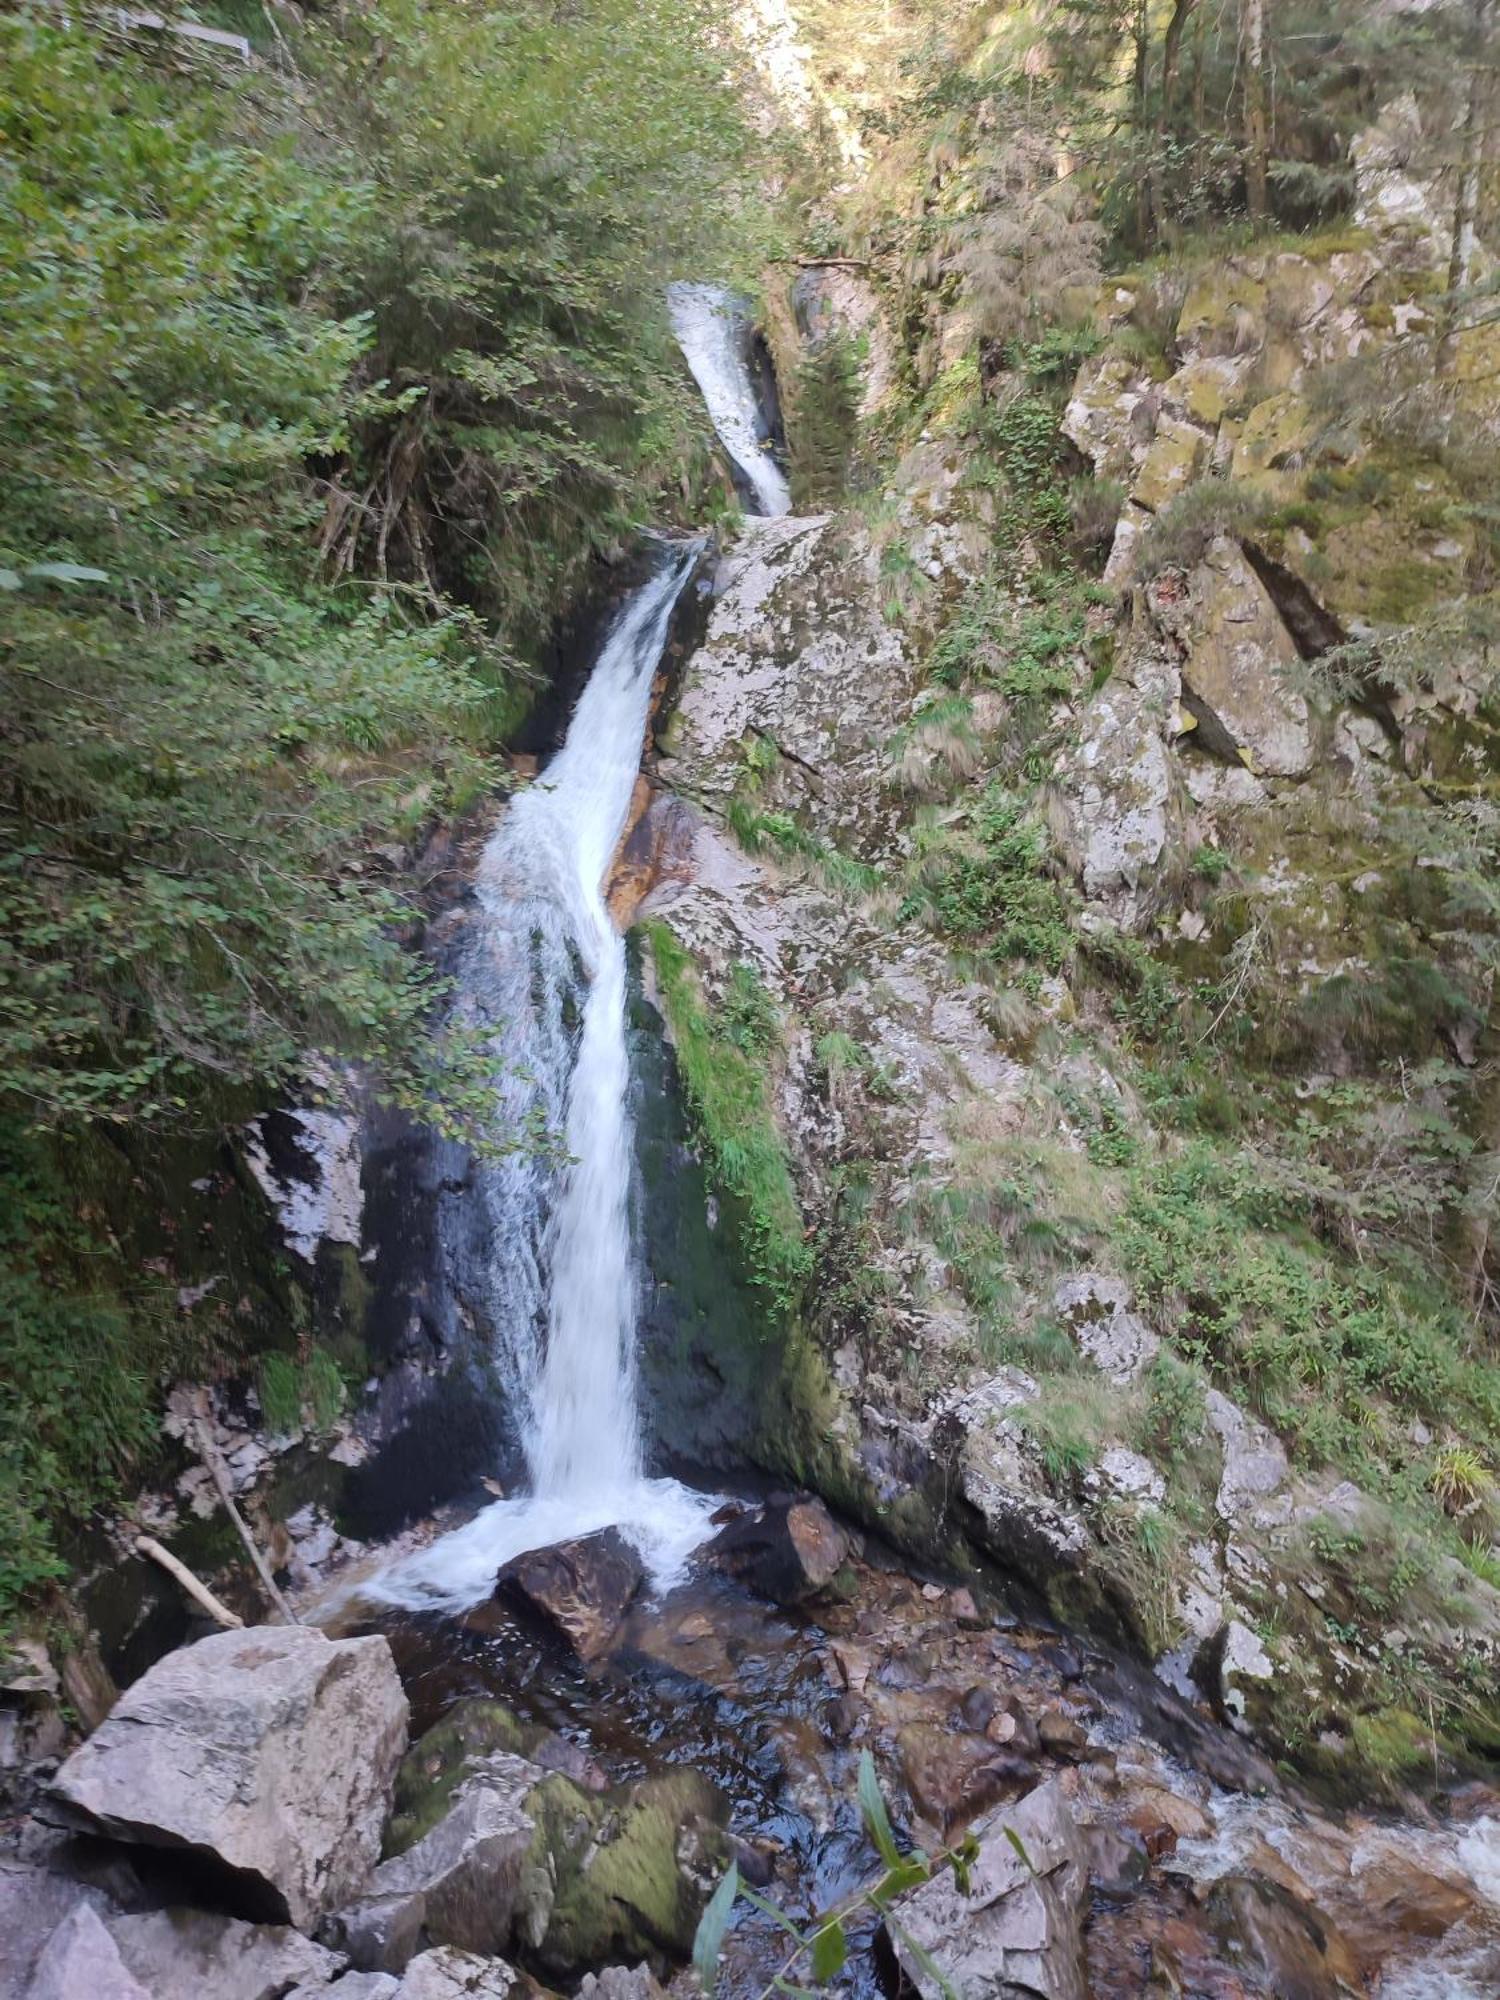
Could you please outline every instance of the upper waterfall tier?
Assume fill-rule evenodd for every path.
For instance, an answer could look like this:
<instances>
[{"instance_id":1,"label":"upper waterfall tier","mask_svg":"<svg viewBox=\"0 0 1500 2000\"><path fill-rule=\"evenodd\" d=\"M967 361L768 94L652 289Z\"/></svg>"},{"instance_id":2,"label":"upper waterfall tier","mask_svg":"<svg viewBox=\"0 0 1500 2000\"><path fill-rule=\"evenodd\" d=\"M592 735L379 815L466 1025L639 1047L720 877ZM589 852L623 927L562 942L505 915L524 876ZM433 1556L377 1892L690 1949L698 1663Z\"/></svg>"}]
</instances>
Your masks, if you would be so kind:
<instances>
[{"instance_id":1,"label":"upper waterfall tier","mask_svg":"<svg viewBox=\"0 0 1500 2000\"><path fill-rule=\"evenodd\" d=\"M669 287L668 302L674 332L701 392L717 434L754 492L759 512L770 517L790 512L791 500L787 481L768 447L763 417L755 396L750 361L751 327L743 302L725 286L710 283L684 282Z\"/></svg>"}]
</instances>

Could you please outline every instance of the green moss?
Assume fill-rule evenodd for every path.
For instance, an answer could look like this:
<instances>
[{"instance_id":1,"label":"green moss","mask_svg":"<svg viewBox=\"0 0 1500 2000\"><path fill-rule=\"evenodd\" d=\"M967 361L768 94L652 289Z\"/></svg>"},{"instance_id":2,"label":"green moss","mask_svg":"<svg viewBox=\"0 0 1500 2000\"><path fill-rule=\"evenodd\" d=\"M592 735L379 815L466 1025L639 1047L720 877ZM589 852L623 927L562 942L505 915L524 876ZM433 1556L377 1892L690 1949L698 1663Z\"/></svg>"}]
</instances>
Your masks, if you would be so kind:
<instances>
[{"instance_id":1,"label":"green moss","mask_svg":"<svg viewBox=\"0 0 1500 2000\"><path fill-rule=\"evenodd\" d=\"M726 1865L728 1803L706 1777L679 1767L602 1798L589 1797L561 1776L548 1776L528 1798L528 1809L536 1815L556 1888L540 1953L546 1963L572 1968L661 1955L688 1957L709 1885Z\"/></svg>"},{"instance_id":2,"label":"green moss","mask_svg":"<svg viewBox=\"0 0 1500 2000\"><path fill-rule=\"evenodd\" d=\"M430 1832L445 1815L451 1798L474 1760L496 1751L524 1754L537 1733L525 1731L511 1710L498 1702L480 1697L468 1697L456 1703L443 1719L408 1750L397 1775L391 1817L386 1831L384 1851L388 1857L405 1851Z\"/></svg>"},{"instance_id":3,"label":"green moss","mask_svg":"<svg viewBox=\"0 0 1500 2000\"><path fill-rule=\"evenodd\" d=\"M747 968L737 993L732 979L728 1010L710 1010L687 951L667 926L659 921L648 929L659 993L693 1116L704 1143L716 1182L735 1200L740 1220L746 1271L784 1322L795 1312L813 1267L786 1150L774 1115L769 1050L744 1031Z\"/></svg>"}]
</instances>

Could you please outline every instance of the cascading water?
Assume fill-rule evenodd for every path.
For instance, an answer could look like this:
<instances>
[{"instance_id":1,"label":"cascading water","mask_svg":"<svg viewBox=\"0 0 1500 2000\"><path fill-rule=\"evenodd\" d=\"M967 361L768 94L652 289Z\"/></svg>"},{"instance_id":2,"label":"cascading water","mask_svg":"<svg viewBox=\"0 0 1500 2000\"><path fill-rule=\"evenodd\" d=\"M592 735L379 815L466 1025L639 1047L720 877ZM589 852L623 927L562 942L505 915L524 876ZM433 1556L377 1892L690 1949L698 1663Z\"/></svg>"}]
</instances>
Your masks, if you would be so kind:
<instances>
[{"instance_id":1,"label":"cascading water","mask_svg":"<svg viewBox=\"0 0 1500 2000\"><path fill-rule=\"evenodd\" d=\"M669 287L668 300L674 332L701 392L718 435L752 489L761 515L783 515L791 509L787 482L763 440L764 426L750 371L751 331L747 315L736 295L721 285L687 281Z\"/></svg>"},{"instance_id":2,"label":"cascading water","mask_svg":"<svg viewBox=\"0 0 1500 2000\"><path fill-rule=\"evenodd\" d=\"M483 853L477 881L481 918L458 979L469 1022L494 1031L500 1064L496 1127L503 1137L538 1124L559 1146L528 1146L479 1166L466 1198L479 1204L481 1302L498 1339L496 1358L517 1416L532 1491L487 1509L461 1529L367 1585L365 1594L412 1606L463 1607L490 1594L498 1565L526 1550L616 1525L636 1543L658 1581L671 1576L705 1533L708 1505L675 1482L644 1477L635 1380L637 1277L629 1214L632 1155L628 1094L625 945L605 905L605 875L625 824L656 670L674 606L702 550L697 542L671 550L612 626L572 718L564 747L533 786L515 800Z\"/></svg>"},{"instance_id":3,"label":"cascading water","mask_svg":"<svg viewBox=\"0 0 1500 2000\"><path fill-rule=\"evenodd\" d=\"M467 1024L493 1035L498 1060L496 1131L509 1138L536 1127L561 1145L523 1146L478 1166L464 1194L465 1283L496 1333L496 1361L518 1421L531 1486L363 1586L363 1595L416 1608L463 1608L491 1594L498 1566L523 1551L616 1526L636 1545L658 1583L667 1583L706 1534L711 1502L670 1480L645 1477L636 1393L637 1266L630 1225L632 1137L628 1107L625 947L605 904L605 877L626 821L653 685L673 609L704 545L696 543L670 551L611 627L556 759L512 805L483 853L477 884L481 916L458 977ZM749 371L748 325L732 294L714 285L673 286L672 321L717 430L768 514L788 510L787 484L766 448Z\"/></svg>"}]
</instances>

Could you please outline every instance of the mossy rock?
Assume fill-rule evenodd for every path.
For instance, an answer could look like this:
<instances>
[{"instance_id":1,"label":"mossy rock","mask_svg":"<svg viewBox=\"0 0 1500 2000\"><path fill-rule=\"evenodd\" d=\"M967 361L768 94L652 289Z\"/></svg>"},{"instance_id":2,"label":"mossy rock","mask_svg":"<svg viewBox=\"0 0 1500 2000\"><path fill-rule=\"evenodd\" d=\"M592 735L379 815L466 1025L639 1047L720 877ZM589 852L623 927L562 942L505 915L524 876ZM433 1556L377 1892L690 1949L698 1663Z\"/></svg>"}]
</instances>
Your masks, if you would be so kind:
<instances>
[{"instance_id":1,"label":"mossy rock","mask_svg":"<svg viewBox=\"0 0 1500 2000\"><path fill-rule=\"evenodd\" d=\"M684 1767L653 1776L602 1797L590 1797L564 1777L548 1776L527 1799L554 1871L555 1895L538 1955L547 1967L569 1969L612 1962L688 1958L704 1905L728 1861L728 1802L707 1777Z\"/></svg>"},{"instance_id":2,"label":"mossy rock","mask_svg":"<svg viewBox=\"0 0 1500 2000\"><path fill-rule=\"evenodd\" d=\"M420 1840L442 1819L459 1784L474 1760L498 1751L525 1755L536 1732L526 1730L507 1706L480 1696L460 1700L439 1723L409 1748L396 1778L392 1816L386 1831L385 1856L400 1854Z\"/></svg>"},{"instance_id":3,"label":"mossy rock","mask_svg":"<svg viewBox=\"0 0 1500 2000\"><path fill-rule=\"evenodd\" d=\"M1259 346L1264 336L1267 295L1266 284L1232 260L1206 265L1194 277L1178 319L1177 336L1179 347L1211 355L1243 354Z\"/></svg>"},{"instance_id":4,"label":"mossy rock","mask_svg":"<svg viewBox=\"0 0 1500 2000\"><path fill-rule=\"evenodd\" d=\"M1315 426L1306 401L1294 392L1287 391L1263 398L1248 413L1235 445L1232 471L1235 478L1280 488L1285 482L1270 477L1293 470L1312 444Z\"/></svg>"}]
</instances>

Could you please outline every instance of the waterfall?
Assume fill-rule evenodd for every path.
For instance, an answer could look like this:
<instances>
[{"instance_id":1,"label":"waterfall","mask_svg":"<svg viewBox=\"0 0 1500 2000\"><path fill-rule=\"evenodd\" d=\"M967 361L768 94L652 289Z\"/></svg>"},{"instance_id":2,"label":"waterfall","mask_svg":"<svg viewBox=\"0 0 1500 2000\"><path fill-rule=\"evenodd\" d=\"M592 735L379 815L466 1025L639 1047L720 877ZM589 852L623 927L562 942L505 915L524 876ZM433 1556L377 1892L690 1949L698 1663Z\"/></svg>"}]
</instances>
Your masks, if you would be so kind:
<instances>
[{"instance_id":1,"label":"waterfall","mask_svg":"<svg viewBox=\"0 0 1500 2000\"><path fill-rule=\"evenodd\" d=\"M790 493L785 479L764 441L764 427L750 372L751 330L746 310L733 292L717 284L686 282L669 287L668 302L674 333L697 383L717 433L751 487L761 515L784 515L790 511Z\"/></svg>"},{"instance_id":2,"label":"waterfall","mask_svg":"<svg viewBox=\"0 0 1500 2000\"><path fill-rule=\"evenodd\" d=\"M707 1533L713 1500L645 1472L635 1379L639 1271L631 1230L632 1133L628 1107L626 948L605 904L605 878L626 822L649 712L651 690L674 608L704 544L671 547L610 627L557 756L507 810L479 862L476 919L456 976L460 1022L494 1049L498 1156L480 1159L444 1211L443 1244L462 1294L474 1300L495 1337L495 1361L519 1429L531 1490L488 1507L464 1526L360 1586L362 1596L417 1609L464 1609L491 1594L497 1568L517 1554L614 1526L634 1543L658 1586L670 1582ZM765 447L749 370L749 326L732 294L709 284L671 289L672 322L719 433L768 514L786 512L787 485Z\"/></svg>"}]
</instances>

